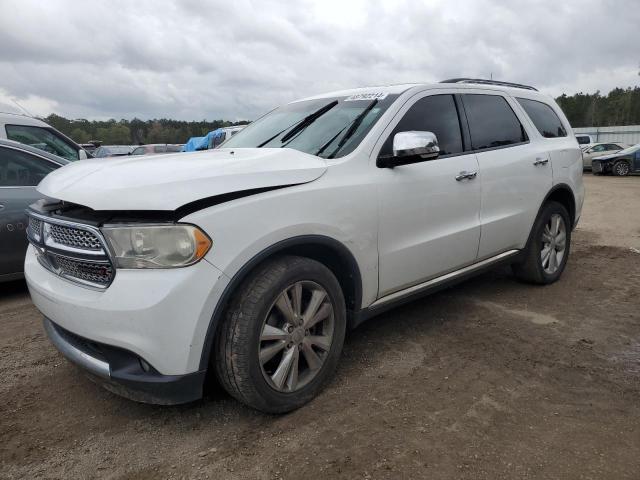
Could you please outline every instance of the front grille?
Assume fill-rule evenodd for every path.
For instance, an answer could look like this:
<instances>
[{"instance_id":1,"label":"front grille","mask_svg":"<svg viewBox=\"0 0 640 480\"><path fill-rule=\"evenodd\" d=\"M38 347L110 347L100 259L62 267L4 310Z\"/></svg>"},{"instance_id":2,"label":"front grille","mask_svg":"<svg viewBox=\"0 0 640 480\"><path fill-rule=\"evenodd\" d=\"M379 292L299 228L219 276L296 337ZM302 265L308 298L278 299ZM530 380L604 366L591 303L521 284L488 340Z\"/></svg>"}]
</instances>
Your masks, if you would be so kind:
<instances>
[{"instance_id":1,"label":"front grille","mask_svg":"<svg viewBox=\"0 0 640 480\"><path fill-rule=\"evenodd\" d=\"M86 282L102 285L108 285L113 278L113 269L109 263L100 263L71 258L60 255L48 253L50 264L55 268L57 268L62 276L76 278Z\"/></svg>"},{"instance_id":2,"label":"front grille","mask_svg":"<svg viewBox=\"0 0 640 480\"><path fill-rule=\"evenodd\" d=\"M112 263L105 243L99 230L91 226L29 212L28 240L35 246L38 259L42 266L58 276L83 286L103 289L108 287L116 276L116 271Z\"/></svg>"},{"instance_id":3,"label":"front grille","mask_svg":"<svg viewBox=\"0 0 640 480\"><path fill-rule=\"evenodd\" d=\"M42 221L33 217L29 217L28 234L33 238L39 241L41 237Z\"/></svg>"},{"instance_id":4,"label":"front grille","mask_svg":"<svg viewBox=\"0 0 640 480\"><path fill-rule=\"evenodd\" d=\"M58 244L86 250L100 250L102 247L101 243L97 236L91 232L71 227L54 224L50 224L48 233L51 238Z\"/></svg>"}]
</instances>

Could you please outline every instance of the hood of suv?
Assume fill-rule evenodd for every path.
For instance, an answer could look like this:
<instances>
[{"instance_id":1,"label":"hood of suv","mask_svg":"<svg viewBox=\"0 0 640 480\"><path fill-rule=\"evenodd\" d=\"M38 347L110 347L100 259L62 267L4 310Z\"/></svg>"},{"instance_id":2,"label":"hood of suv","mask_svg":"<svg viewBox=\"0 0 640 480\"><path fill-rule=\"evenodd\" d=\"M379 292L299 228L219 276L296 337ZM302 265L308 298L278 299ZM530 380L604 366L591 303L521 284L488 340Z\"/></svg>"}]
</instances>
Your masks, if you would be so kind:
<instances>
[{"instance_id":1,"label":"hood of suv","mask_svg":"<svg viewBox=\"0 0 640 480\"><path fill-rule=\"evenodd\" d=\"M248 190L306 183L319 178L327 169L326 162L320 158L291 149L222 149L180 154L84 160L72 163L49 174L37 187L38 192L49 197L85 206L95 210L174 210L186 204L209 197Z\"/></svg>"},{"instance_id":2,"label":"hood of suv","mask_svg":"<svg viewBox=\"0 0 640 480\"><path fill-rule=\"evenodd\" d=\"M619 155L617 154L609 154L605 155L599 156L593 158L593 160L600 161L604 161L612 159L619 157Z\"/></svg>"}]
</instances>

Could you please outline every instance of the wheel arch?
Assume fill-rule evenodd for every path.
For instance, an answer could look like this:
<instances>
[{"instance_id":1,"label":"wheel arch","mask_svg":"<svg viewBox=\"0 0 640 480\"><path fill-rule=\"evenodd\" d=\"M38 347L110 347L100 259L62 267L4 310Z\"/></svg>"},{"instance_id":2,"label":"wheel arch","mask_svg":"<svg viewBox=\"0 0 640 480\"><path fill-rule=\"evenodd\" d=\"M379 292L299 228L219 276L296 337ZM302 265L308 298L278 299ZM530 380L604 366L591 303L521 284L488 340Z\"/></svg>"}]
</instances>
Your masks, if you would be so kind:
<instances>
[{"instance_id":1,"label":"wheel arch","mask_svg":"<svg viewBox=\"0 0 640 480\"><path fill-rule=\"evenodd\" d=\"M563 183L556 185L550 190L541 204L536 219L545 204L550 201L556 201L566 207L572 223L572 227L575 226L576 218L576 202L574 193L569 185Z\"/></svg>"},{"instance_id":2,"label":"wheel arch","mask_svg":"<svg viewBox=\"0 0 640 480\"><path fill-rule=\"evenodd\" d=\"M322 235L302 235L280 241L262 250L242 266L232 278L217 303L207 329L200 360L200 370L208 368L218 328L225 311L234 293L246 278L260 265L275 256L284 255L295 255L310 258L320 262L330 269L339 281L345 297L348 324L352 326L354 313L360 309L362 300L362 280L359 266L353 254L344 244L333 238Z\"/></svg>"}]
</instances>

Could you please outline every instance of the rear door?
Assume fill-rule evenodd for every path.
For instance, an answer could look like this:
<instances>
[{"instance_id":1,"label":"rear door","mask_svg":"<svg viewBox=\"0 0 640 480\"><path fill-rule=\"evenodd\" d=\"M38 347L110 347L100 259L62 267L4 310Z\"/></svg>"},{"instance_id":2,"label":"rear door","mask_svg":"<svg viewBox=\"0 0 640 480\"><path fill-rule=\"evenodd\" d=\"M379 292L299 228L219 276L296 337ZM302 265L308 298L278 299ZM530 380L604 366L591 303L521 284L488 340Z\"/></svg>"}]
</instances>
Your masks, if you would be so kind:
<instances>
[{"instance_id":1,"label":"rear door","mask_svg":"<svg viewBox=\"0 0 640 480\"><path fill-rule=\"evenodd\" d=\"M513 99L503 93L461 94L469 127L472 149L476 152L482 180L481 208L480 212L481 236L478 254L479 260L510 250L523 247L542 201L552 185L552 173L549 154L535 141L531 141L531 135L515 111L517 107Z\"/></svg>"},{"instance_id":2,"label":"rear door","mask_svg":"<svg viewBox=\"0 0 640 480\"><path fill-rule=\"evenodd\" d=\"M409 131L430 131L437 136L441 152L439 158L391 168L377 168L379 223L378 241L379 249L379 297L407 288L474 262L476 258L480 234L479 214L481 190L476 155L466 152L457 103L453 94L421 95L406 104L398 113L396 125L390 124L377 157L391 155L394 133ZM462 171L470 173L470 178L457 180Z\"/></svg>"},{"instance_id":3,"label":"rear door","mask_svg":"<svg viewBox=\"0 0 640 480\"><path fill-rule=\"evenodd\" d=\"M27 221L25 210L28 206L43 197L35 189L36 185L49 173L60 166L46 159L10 147L0 146L0 275L12 274L22 272L27 245L26 233Z\"/></svg>"}]
</instances>

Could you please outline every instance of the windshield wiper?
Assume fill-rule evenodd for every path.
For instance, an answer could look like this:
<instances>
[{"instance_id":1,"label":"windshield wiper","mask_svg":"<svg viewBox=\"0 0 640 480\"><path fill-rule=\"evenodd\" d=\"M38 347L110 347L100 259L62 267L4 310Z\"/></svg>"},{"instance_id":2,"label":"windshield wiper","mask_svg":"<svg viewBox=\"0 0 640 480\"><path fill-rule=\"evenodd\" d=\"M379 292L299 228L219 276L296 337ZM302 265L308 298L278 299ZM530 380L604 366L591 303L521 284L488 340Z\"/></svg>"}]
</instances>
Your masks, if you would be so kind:
<instances>
[{"instance_id":1,"label":"windshield wiper","mask_svg":"<svg viewBox=\"0 0 640 480\"><path fill-rule=\"evenodd\" d=\"M299 122L286 134L282 137L281 142L284 143L306 128L314 122L318 118L323 115L339 103L338 100L334 100L334 101L326 105L314 112L307 116Z\"/></svg>"},{"instance_id":2,"label":"windshield wiper","mask_svg":"<svg viewBox=\"0 0 640 480\"><path fill-rule=\"evenodd\" d=\"M378 103L378 99L374 99L353 121L336 147L327 158L334 158L346 143L355 133L367 115L374 107ZM316 155L318 155L326 149L344 129L343 129L320 149Z\"/></svg>"},{"instance_id":3,"label":"windshield wiper","mask_svg":"<svg viewBox=\"0 0 640 480\"><path fill-rule=\"evenodd\" d=\"M323 107L317 111L311 114L299 121L293 124L288 126L257 146L256 148L262 148L283 133L292 128L295 130L299 131L303 128L298 129L298 128L304 124L303 129L305 128L317 118L323 114L338 103L338 101L335 101ZM280 141L285 142L288 138L284 138Z\"/></svg>"}]
</instances>

